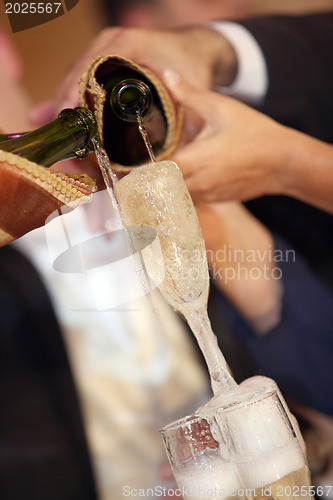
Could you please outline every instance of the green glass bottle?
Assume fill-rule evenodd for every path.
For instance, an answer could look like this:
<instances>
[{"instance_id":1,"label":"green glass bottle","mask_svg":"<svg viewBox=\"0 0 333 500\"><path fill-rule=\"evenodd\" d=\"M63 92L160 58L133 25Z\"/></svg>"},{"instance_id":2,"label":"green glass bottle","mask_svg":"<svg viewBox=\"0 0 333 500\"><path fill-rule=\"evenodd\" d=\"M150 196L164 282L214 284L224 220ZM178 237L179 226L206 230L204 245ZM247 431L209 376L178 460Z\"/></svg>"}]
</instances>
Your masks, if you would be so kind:
<instances>
[{"instance_id":1,"label":"green glass bottle","mask_svg":"<svg viewBox=\"0 0 333 500\"><path fill-rule=\"evenodd\" d=\"M132 70L122 68L120 72L109 77L105 81L101 81L102 86L107 93L103 113L103 127L104 147L110 159L114 162L129 166L140 164L148 159L148 152L139 130L138 119L142 120L152 143L153 150L158 152L162 144L165 133L165 127L162 123L163 129L157 138L150 128L151 119L154 124L160 113L156 105L157 99L156 92L148 81L143 81L142 76L138 80L138 75L134 74Z\"/></svg>"},{"instance_id":2,"label":"green glass bottle","mask_svg":"<svg viewBox=\"0 0 333 500\"><path fill-rule=\"evenodd\" d=\"M162 82L146 68L139 66L135 63L119 56L101 56L92 62L82 77L80 89L81 103L93 111L98 119L99 130L104 147L109 158L116 170L127 171L134 167L146 162L150 161L150 155L140 131L145 129L152 147L153 154L158 158L169 153L171 146L174 146L178 132L178 108ZM141 118L139 130L139 118Z\"/></svg>"},{"instance_id":3,"label":"green glass bottle","mask_svg":"<svg viewBox=\"0 0 333 500\"><path fill-rule=\"evenodd\" d=\"M81 159L94 150L92 140L98 137L97 124L94 116L88 109L82 108L64 109L56 119L45 125L31 132L19 134L0 135L0 149L4 151L11 152L41 165L48 167L62 160L75 157Z\"/></svg>"}]
</instances>

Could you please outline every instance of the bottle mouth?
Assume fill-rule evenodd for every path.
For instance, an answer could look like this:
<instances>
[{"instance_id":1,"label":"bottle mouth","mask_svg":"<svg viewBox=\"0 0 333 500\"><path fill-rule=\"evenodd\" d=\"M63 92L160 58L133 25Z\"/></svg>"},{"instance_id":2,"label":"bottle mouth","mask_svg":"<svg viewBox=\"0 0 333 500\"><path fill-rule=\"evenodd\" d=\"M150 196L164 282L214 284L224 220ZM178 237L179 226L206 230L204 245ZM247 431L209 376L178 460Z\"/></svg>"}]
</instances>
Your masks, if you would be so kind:
<instances>
[{"instance_id":1,"label":"bottle mouth","mask_svg":"<svg viewBox=\"0 0 333 500\"><path fill-rule=\"evenodd\" d=\"M110 99L110 103L115 113L120 119L132 122L137 122L138 116L142 117L146 115L150 108L152 103L152 96L150 88L143 81L132 79L130 80L123 80L114 87L111 93Z\"/></svg>"}]
</instances>

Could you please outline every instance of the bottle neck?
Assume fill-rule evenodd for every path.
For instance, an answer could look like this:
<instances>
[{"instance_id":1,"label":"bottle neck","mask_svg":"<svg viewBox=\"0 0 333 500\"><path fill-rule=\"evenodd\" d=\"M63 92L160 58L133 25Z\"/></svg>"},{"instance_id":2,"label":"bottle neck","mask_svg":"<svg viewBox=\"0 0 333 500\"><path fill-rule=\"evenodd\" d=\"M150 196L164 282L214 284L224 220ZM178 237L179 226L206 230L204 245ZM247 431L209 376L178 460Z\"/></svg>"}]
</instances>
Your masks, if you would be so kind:
<instances>
[{"instance_id":1,"label":"bottle neck","mask_svg":"<svg viewBox=\"0 0 333 500\"><path fill-rule=\"evenodd\" d=\"M55 120L31 132L22 134L11 134L12 137L17 137L0 143L0 149L11 152L41 165L48 167L59 161L66 159L75 157L82 158L94 150L92 142L92 139L98 136L96 120L91 112L84 108L64 109Z\"/></svg>"},{"instance_id":2,"label":"bottle neck","mask_svg":"<svg viewBox=\"0 0 333 500\"><path fill-rule=\"evenodd\" d=\"M123 120L130 122L137 122L138 116L142 119L151 111L152 101L152 96L150 88L142 81L135 79L126 79L121 81L115 85L110 94L110 105L117 116Z\"/></svg>"}]
</instances>

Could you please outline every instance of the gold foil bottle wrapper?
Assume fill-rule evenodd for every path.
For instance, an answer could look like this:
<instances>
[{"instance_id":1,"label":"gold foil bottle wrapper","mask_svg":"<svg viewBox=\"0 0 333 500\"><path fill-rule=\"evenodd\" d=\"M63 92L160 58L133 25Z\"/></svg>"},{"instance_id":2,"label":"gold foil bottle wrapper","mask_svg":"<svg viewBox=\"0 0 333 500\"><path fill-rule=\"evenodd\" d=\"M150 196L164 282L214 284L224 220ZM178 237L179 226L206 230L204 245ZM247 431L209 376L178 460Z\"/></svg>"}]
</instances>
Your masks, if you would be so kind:
<instances>
[{"instance_id":1,"label":"gold foil bottle wrapper","mask_svg":"<svg viewBox=\"0 0 333 500\"><path fill-rule=\"evenodd\" d=\"M182 109L174 100L160 79L149 69L141 66L132 61L117 55L105 55L97 58L91 62L82 76L80 86L80 101L82 106L87 107L93 112L97 120L100 137L104 141L104 133L103 112L107 93L104 89L101 80L107 73L111 75L122 68L127 68L136 72L139 76L142 75L153 87L157 93L161 106L161 110L166 127L166 131L162 146L156 157L157 161L165 159L174 151L180 136L182 121ZM114 161L111 150L109 157L113 167L116 171L127 172L131 170L137 165L129 166Z\"/></svg>"},{"instance_id":2,"label":"gold foil bottle wrapper","mask_svg":"<svg viewBox=\"0 0 333 500\"><path fill-rule=\"evenodd\" d=\"M0 210L0 247L45 224L48 217L63 205L74 206L80 203L86 203L91 199L91 195L96 189L94 182L85 175L72 176L57 172L44 167L12 153L0 151L0 195L1 199Z\"/></svg>"}]
</instances>

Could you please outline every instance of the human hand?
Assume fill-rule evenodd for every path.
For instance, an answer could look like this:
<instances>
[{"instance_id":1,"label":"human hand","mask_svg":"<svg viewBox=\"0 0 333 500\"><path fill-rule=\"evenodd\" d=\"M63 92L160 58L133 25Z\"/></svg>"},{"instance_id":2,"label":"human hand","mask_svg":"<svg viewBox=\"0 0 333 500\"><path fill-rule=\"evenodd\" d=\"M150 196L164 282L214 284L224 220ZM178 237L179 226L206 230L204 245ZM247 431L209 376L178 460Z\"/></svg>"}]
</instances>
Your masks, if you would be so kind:
<instances>
[{"instance_id":1,"label":"human hand","mask_svg":"<svg viewBox=\"0 0 333 500\"><path fill-rule=\"evenodd\" d=\"M172 71L166 71L164 80L176 99L187 109L197 114L203 121L202 129L191 142L176 151L172 158L181 168L189 191L196 202L227 200L247 200L265 194L279 193L281 172L280 167L284 162L284 149L281 144L289 143L287 128L238 101L215 92L194 88Z\"/></svg>"},{"instance_id":2,"label":"human hand","mask_svg":"<svg viewBox=\"0 0 333 500\"><path fill-rule=\"evenodd\" d=\"M117 28L105 28L92 42L84 54L73 66L59 87L55 112L66 107L76 107L79 102L79 81L87 66L98 56L106 54L122 56L132 60L138 64L147 67L161 77L165 68L171 67L196 86L202 88L208 88L214 84L222 84L229 85L235 76L237 63L235 52L230 44L221 34L207 28L193 28L174 30L163 30L132 28ZM45 106L41 111L37 110L32 118L37 122L40 114L45 114Z\"/></svg>"}]
</instances>

